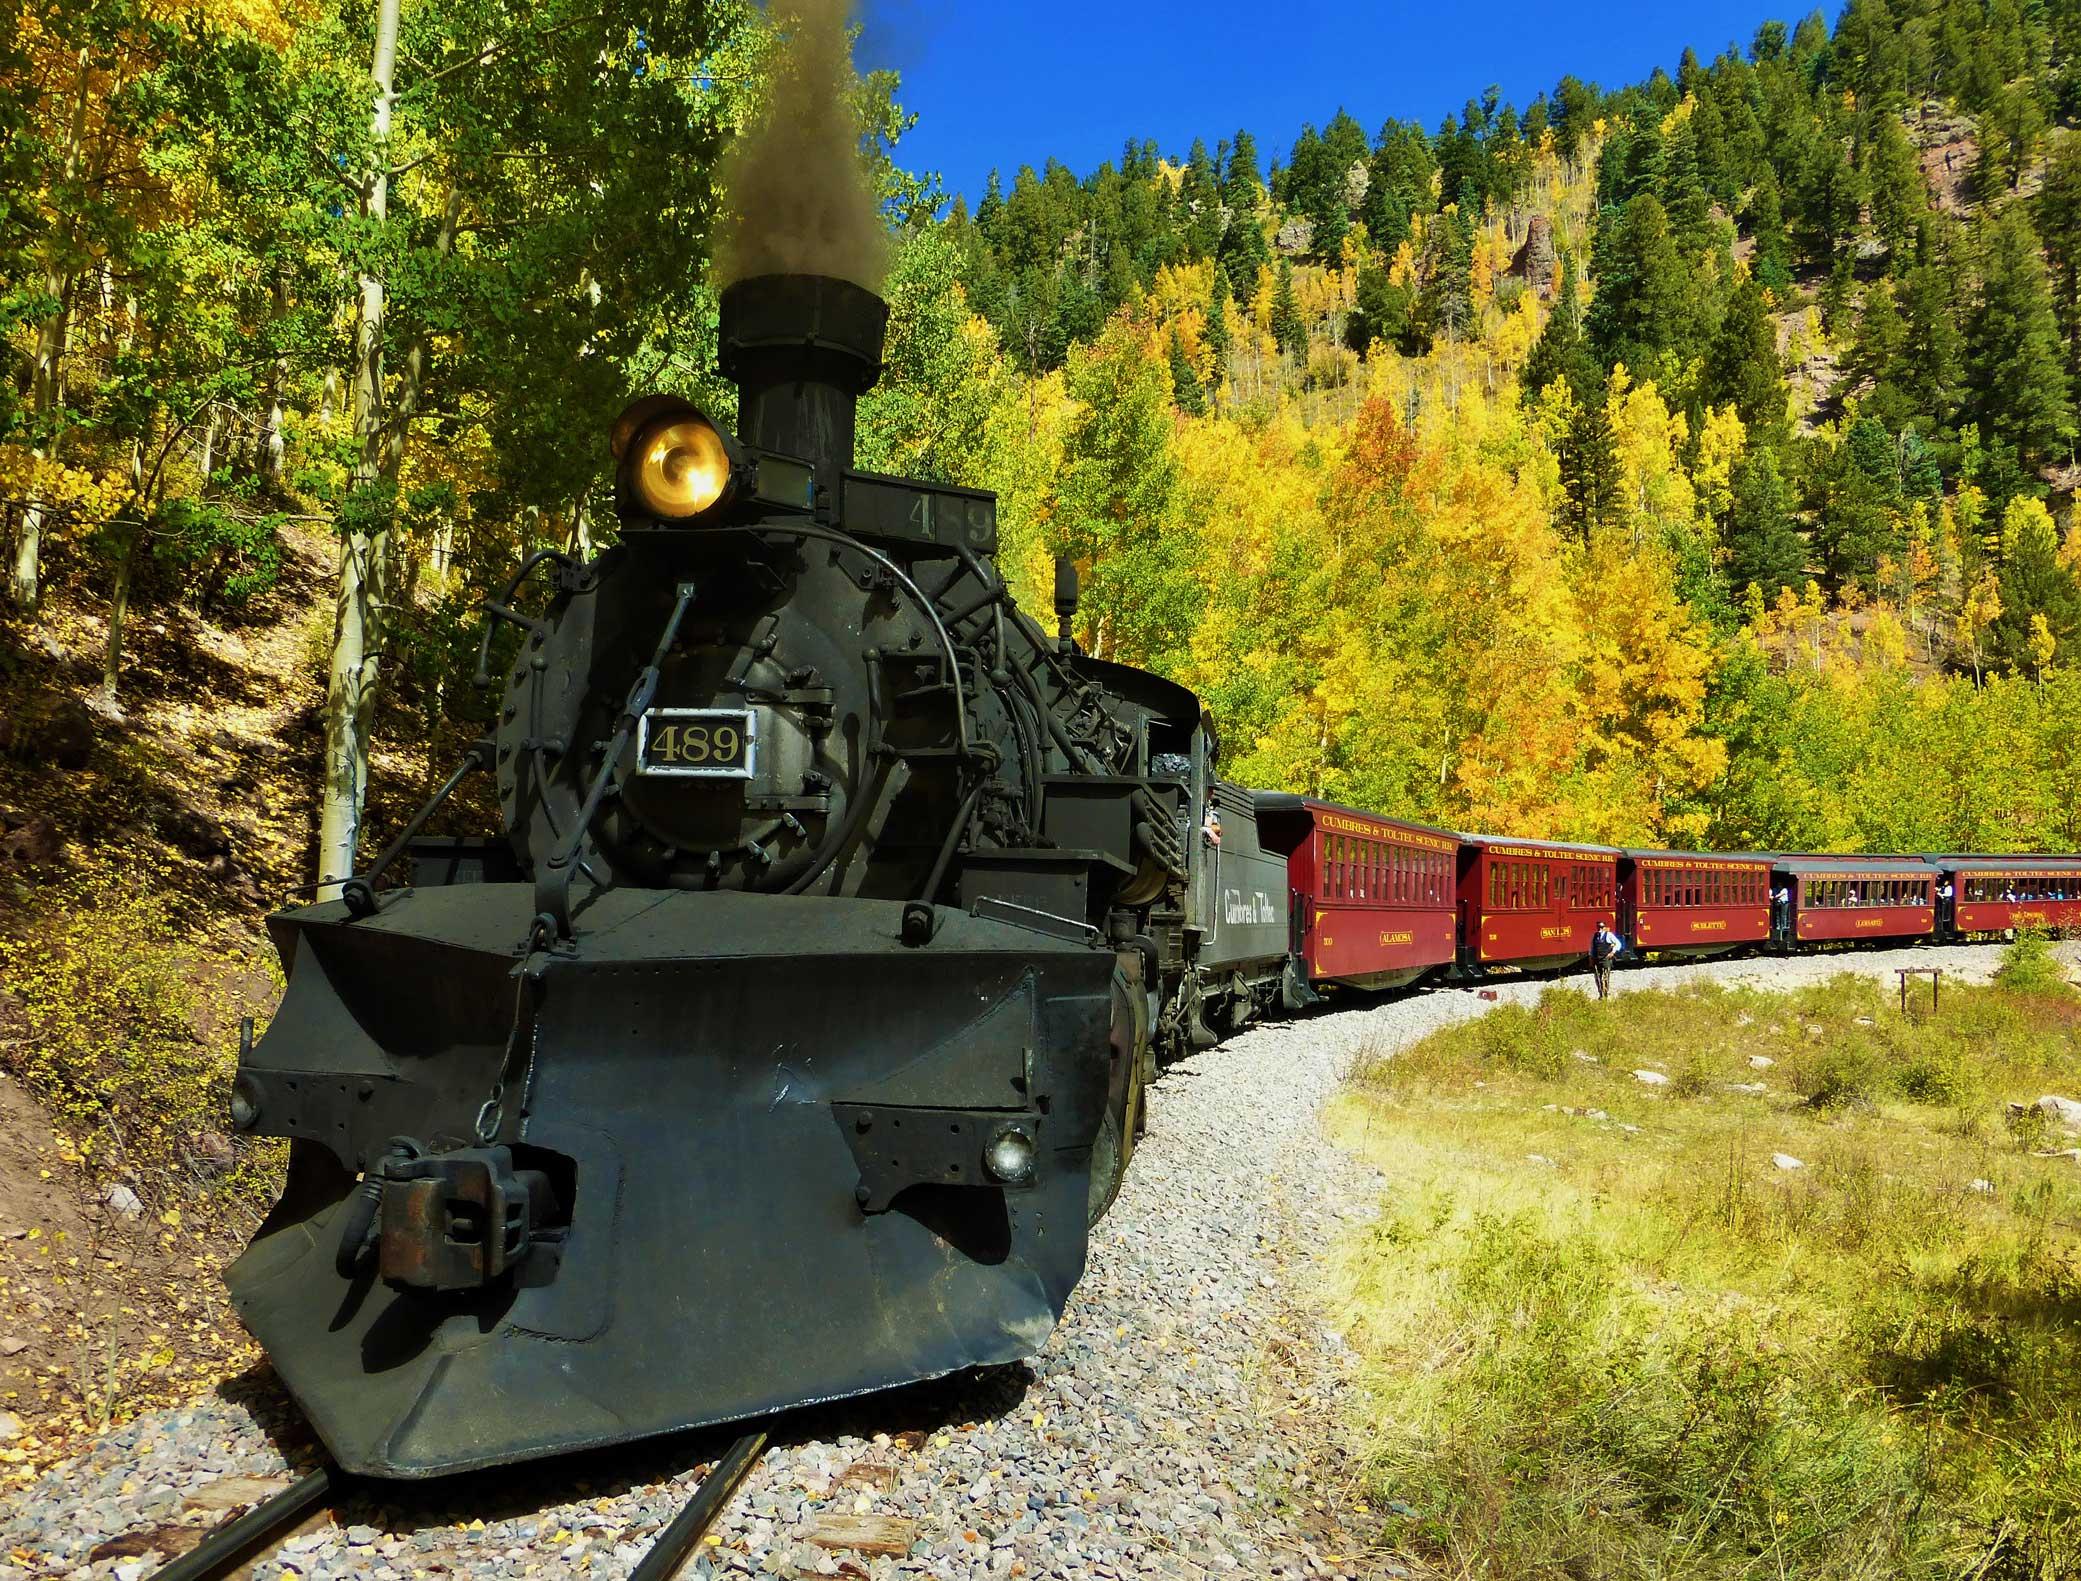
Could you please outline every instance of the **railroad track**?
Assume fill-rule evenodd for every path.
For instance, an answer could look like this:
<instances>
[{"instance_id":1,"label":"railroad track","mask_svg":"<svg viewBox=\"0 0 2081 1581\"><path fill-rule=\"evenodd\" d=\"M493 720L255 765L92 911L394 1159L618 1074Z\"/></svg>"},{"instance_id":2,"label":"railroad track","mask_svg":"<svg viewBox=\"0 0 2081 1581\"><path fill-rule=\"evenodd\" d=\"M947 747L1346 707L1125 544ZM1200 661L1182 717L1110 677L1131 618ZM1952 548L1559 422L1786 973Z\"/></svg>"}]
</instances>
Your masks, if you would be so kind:
<instances>
[{"instance_id":1,"label":"railroad track","mask_svg":"<svg viewBox=\"0 0 2081 1581\"><path fill-rule=\"evenodd\" d=\"M327 1465L305 1475L287 1489L217 1528L194 1549L157 1570L151 1581L215 1581L267 1552L312 1513L355 1485L355 1479ZM673 1520L664 1528L631 1575L631 1581L670 1581L715 1522L756 1463L768 1440L763 1431L739 1437L722 1455Z\"/></svg>"}]
</instances>

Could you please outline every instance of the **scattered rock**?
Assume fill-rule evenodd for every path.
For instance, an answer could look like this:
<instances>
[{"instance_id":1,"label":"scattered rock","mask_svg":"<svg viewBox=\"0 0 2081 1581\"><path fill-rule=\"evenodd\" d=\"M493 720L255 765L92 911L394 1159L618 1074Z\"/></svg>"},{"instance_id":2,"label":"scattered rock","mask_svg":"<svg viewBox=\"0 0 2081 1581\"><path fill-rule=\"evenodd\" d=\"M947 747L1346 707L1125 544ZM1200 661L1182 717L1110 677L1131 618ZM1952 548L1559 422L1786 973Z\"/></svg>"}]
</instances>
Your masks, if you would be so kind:
<instances>
[{"instance_id":1,"label":"scattered rock","mask_svg":"<svg viewBox=\"0 0 2081 1581\"><path fill-rule=\"evenodd\" d=\"M1810 1039L1818 1040L1826 1035L1826 1028L1820 1023L1808 1023L1805 1027L1805 1032Z\"/></svg>"},{"instance_id":2,"label":"scattered rock","mask_svg":"<svg viewBox=\"0 0 2081 1581\"><path fill-rule=\"evenodd\" d=\"M1526 1161L1532 1164L1546 1166L1553 1166L1555 1161L1547 1156L1535 1153L1526 1154Z\"/></svg>"},{"instance_id":3,"label":"scattered rock","mask_svg":"<svg viewBox=\"0 0 2081 1581\"><path fill-rule=\"evenodd\" d=\"M47 817L7 808L0 808L0 865L37 866L56 863L63 855L64 841L53 821Z\"/></svg>"},{"instance_id":4,"label":"scattered rock","mask_svg":"<svg viewBox=\"0 0 2081 1581\"><path fill-rule=\"evenodd\" d=\"M1874 1018L1866 1016L1859 1016L1855 1018L1855 1024L1866 1027L1870 1027L1876 1024Z\"/></svg>"},{"instance_id":5,"label":"scattered rock","mask_svg":"<svg viewBox=\"0 0 2081 1581\"><path fill-rule=\"evenodd\" d=\"M1659 1086L1668 1085L1671 1079L1665 1074L1655 1071L1643 1069L1637 1069L1631 1073L1635 1080L1650 1086Z\"/></svg>"},{"instance_id":6,"label":"scattered rock","mask_svg":"<svg viewBox=\"0 0 2081 1581\"><path fill-rule=\"evenodd\" d=\"M1274 249L1282 255L1297 256L1308 253L1313 245L1315 225L1312 219L1304 216L1296 216L1285 221L1278 227L1273 240Z\"/></svg>"},{"instance_id":7,"label":"scattered rock","mask_svg":"<svg viewBox=\"0 0 2081 1581\"><path fill-rule=\"evenodd\" d=\"M1977 1193L1992 1193L1995 1189L1992 1182L1984 1178L1975 1178L1969 1182L1968 1190Z\"/></svg>"},{"instance_id":8,"label":"scattered rock","mask_svg":"<svg viewBox=\"0 0 2081 1581\"><path fill-rule=\"evenodd\" d=\"M2058 1095L2044 1095L2037 1099L2035 1107L2055 1123L2070 1131L2081 1131L2081 1102Z\"/></svg>"},{"instance_id":9,"label":"scattered rock","mask_svg":"<svg viewBox=\"0 0 2081 1581\"><path fill-rule=\"evenodd\" d=\"M143 1202L130 1187L119 1182L102 1192L99 1199L102 1204L119 1217L128 1220L138 1219L144 1212Z\"/></svg>"},{"instance_id":10,"label":"scattered rock","mask_svg":"<svg viewBox=\"0 0 2081 1581\"><path fill-rule=\"evenodd\" d=\"M1766 1070L1772 1068L1776 1063L1774 1059L1768 1056L1760 1055L1750 1055L1747 1060L1749 1067L1756 1070Z\"/></svg>"},{"instance_id":11,"label":"scattered rock","mask_svg":"<svg viewBox=\"0 0 2081 1581\"><path fill-rule=\"evenodd\" d=\"M24 1426L21 1420L15 1413L8 1411L0 1411L0 1441L10 1441L19 1437L24 1432Z\"/></svg>"},{"instance_id":12,"label":"scattered rock","mask_svg":"<svg viewBox=\"0 0 2081 1581\"><path fill-rule=\"evenodd\" d=\"M190 859L207 864L225 862L231 854L231 844L221 824L190 807L168 803L157 809L154 819L155 830L166 843Z\"/></svg>"},{"instance_id":13,"label":"scattered rock","mask_svg":"<svg viewBox=\"0 0 2081 1581\"><path fill-rule=\"evenodd\" d=\"M229 1139L220 1132L206 1131L197 1134L188 1156L191 1163L214 1173L222 1173L232 1168L237 1161Z\"/></svg>"},{"instance_id":14,"label":"scattered rock","mask_svg":"<svg viewBox=\"0 0 2081 1581\"><path fill-rule=\"evenodd\" d=\"M1769 1090L1766 1084L1758 1082L1756 1083L1731 1083L1725 1084L1728 1091L1749 1095L1759 1095L1766 1094Z\"/></svg>"},{"instance_id":15,"label":"scattered rock","mask_svg":"<svg viewBox=\"0 0 2081 1581\"><path fill-rule=\"evenodd\" d=\"M0 1357L13 1357L29 1347L29 1342L17 1336L9 1335L0 1338Z\"/></svg>"},{"instance_id":16,"label":"scattered rock","mask_svg":"<svg viewBox=\"0 0 2081 1581\"><path fill-rule=\"evenodd\" d=\"M1781 1152L1772 1154L1772 1163L1777 1169L1787 1171L1796 1170L1806 1167L1803 1161L1791 1155Z\"/></svg>"},{"instance_id":17,"label":"scattered rock","mask_svg":"<svg viewBox=\"0 0 2081 1581\"><path fill-rule=\"evenodd\" d=\"M82 702L68 695L52 692L33 692L0 718L0 754L72 771L86 767L97 739L93 716Z\"/></svg>"},{"instance_id":18,"label":"scattered rock","mask_svg":"<svg viewBox=\"0 0 2081 1581\"><path fill-rule=\"evenodd\" d=\"M1590 1065L1598 1065L1602 1063L1600 1059L1581 1049L1572 1051L1572 1058L1579 1062Z\"/></svg>"}]
</instances>

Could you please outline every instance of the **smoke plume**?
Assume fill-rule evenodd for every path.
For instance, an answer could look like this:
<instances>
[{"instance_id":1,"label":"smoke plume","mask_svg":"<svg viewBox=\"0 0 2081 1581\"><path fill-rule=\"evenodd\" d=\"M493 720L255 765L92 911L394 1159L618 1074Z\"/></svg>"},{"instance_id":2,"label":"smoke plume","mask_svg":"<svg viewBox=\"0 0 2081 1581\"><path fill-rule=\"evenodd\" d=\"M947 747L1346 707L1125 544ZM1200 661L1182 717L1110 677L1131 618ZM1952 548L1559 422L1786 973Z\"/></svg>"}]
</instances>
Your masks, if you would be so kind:
<instances>
[{"instance_id":1,"label":"smoke plume","mask_svg":"<svg viewBox=\"0 0 2081 1581\"><path fill-rule=\"evenodd\" d=\"M849 28L850 0L770 0L768 16L779 37L758 118L734 142L722 160L723 217L715 245L718 285L769 273L827 274L879 291L887 265L888 240L862 156Z\"/></svg>"}]
</instances>

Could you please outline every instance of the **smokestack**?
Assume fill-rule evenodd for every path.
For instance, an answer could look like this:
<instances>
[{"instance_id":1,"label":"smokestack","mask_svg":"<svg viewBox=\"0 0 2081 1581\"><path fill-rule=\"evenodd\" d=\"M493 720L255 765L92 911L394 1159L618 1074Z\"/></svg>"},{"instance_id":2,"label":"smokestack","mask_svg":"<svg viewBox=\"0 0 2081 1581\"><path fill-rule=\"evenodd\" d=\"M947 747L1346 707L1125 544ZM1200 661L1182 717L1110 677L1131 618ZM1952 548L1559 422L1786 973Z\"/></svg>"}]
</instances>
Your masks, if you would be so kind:
<instances>
[{"instance_id":1,"label":"smokestack","mask_svg":"<svg viewBox=\"0 0 2081 1581\"><path fill-rule=\"evenodd\" d=\"M890 239L864 152L868 131L859 114L859 81L851 59L850 0L767 0L765 18L774 46L764 67L756 117L727 147L719 174L724 202L715 237L715 278L722 285L766 275L803 274L834 276L875 291L885 279Z\"/></svg>"},{"instance_id":2,"label":"smokestack","mask_svg":"<svg viewBox=\"0 0 2081 1581\"><path fill-rule=\"evenodd\" d=\"M817 467L821 486L835 491L853 459L857 399L879 378L888 308L879 296L848 281L816 274L766 274L736 281L720 298L720 370L740 387L737 433L749 445L805 459Z\"/></svg>"}]
</instances>

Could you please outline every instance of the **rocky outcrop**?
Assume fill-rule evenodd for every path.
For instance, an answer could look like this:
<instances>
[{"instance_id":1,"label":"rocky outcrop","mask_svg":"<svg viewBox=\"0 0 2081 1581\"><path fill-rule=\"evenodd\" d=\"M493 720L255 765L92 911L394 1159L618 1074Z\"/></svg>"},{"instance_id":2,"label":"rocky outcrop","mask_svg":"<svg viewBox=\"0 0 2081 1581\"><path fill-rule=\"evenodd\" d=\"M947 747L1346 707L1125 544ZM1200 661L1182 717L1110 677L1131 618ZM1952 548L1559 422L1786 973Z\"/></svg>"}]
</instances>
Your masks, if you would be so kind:
<instances>
[{"instance_id":1,"label":"rocky outcrop","mask_svg":"<svg viewBox=\"0 0 2081 1581\"><path fill-rule=\"evenodd\" d=\"M1512 259L1509 272L1524 281L1527 287L1543 299L1551 299L1557 287L1558 274L1557 255L1550 219L1544 215L1534 215L1529 220L1525 239Z\"/></svg>"}]
</instances>

